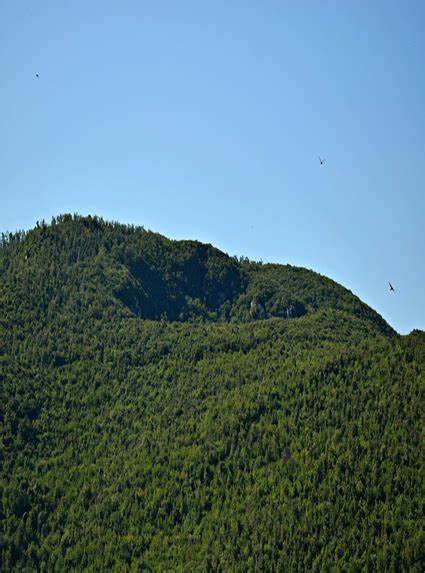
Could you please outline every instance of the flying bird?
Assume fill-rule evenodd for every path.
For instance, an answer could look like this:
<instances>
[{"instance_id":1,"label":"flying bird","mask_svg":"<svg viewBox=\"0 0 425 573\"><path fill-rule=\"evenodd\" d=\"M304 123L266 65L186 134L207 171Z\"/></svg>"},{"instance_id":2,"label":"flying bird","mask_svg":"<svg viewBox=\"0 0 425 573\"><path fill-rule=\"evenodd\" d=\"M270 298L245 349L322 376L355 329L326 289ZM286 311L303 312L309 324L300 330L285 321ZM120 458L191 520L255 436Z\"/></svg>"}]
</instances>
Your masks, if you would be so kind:
<instances>
[{"instance_id":1,"label":"flying bird","mask_svg":"<svg viewBox=\"0 0 425 573\"><path fill-rule=\"evenodd\" d=\"M395 290L391 283L389 281L388 285L389 283L389 289L391 293L391 291L395 291Z\"/></svg>"},{"instance_id":2,"label":"flying bird","mask_svg":"<svg viewBox=\"0 0 425 573\"><path fill-rule=\"evenodd\" d=\"M39 74L37 73L35 74L36 78L39 78Z\"/></svg>"},{"instance_id":3,"label":"flying bird","mask_svg":"<svg viewBox=\"0 0 425 573\"><path fill-rule=\"evenodd\" d=\"M325 159L322 159L319 155L319 159L320 165L324 165L325 161Z\"/></svg>"}]
</instances>

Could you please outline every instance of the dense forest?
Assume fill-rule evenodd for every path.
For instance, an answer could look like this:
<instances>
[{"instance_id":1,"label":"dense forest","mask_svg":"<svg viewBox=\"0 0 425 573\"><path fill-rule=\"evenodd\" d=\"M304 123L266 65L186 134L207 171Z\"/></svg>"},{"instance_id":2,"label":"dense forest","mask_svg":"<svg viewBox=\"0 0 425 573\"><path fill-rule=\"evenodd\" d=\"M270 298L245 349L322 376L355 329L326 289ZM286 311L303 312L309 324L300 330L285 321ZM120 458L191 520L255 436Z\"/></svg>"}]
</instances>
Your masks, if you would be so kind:
<instances>
[{"instance_id":1,"label":"dense forest","mask_svg":"<svg viewBox=\"0 0 425 573\"><path fill-rule=\"evenodd\" d=\"M27 232L3 233L0 246L0 567L2 571L233 571L423 571L425 554L424 501L424 392L425 332L400 336L375 311L334 281L308 270L287 265L264 264L228 256L211 246L194 241L173 241L145 229L106 222L99 218L62 215Z\"/></svg>"}]
</instances>

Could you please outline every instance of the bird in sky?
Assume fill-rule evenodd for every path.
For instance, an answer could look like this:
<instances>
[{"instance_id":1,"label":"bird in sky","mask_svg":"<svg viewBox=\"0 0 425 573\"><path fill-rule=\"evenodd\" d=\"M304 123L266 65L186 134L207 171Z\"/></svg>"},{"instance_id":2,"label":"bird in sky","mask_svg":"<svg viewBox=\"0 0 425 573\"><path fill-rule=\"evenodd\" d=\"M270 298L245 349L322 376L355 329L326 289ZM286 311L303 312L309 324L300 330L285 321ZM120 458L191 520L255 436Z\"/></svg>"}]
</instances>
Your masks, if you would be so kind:
<instances>
[{"instance_id":1,"label":"bird in sky","mask_svg":"<svg viewBox=\"0 0 425 573\"><path fill-rule=\"evenodd\" d=\"M325 161L325 159L322 159L319 155L319 159L320 165L324 165Z\"/></svg>"},{"instance_id":2,"label":"bird in sky","mask_svg":"<svg viewBox=\"0 0 425 573\"><path fill-rule=\"evenodd\" d=\"M395 291L394 287L392 286L391 282L387 283L389 284L389 288L390 292L393 291Z\"/></svg>"},{"instance_id":3,"label":"bird in sky","mask_svg":"<svg viewBox=\"0 0 425 573\"><path fill-rule=\"evenodd\" d=\"M37 73L35 74L36 78L39 78L39 74Z\"/></svg>"}]
</instances>

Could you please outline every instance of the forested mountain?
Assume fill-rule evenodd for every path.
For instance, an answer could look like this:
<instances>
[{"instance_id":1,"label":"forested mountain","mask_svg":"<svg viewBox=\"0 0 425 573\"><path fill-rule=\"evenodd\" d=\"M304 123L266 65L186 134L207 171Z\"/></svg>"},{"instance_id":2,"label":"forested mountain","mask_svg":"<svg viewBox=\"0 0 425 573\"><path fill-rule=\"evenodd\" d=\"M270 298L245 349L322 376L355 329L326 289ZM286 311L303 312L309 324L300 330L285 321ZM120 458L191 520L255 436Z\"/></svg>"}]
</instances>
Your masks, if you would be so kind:
<instances>
[{"instance_id":1,"label":"forested mountain","mask_svg":"<svg viewBox=\"0 0 425 573\"><path fill-rule=\"evenodd\" d=\"M239 260L197 241L173 241L144 229L105 222L99 218L63 215L26 233L3 234L0 251L0 563L3 571L422 571L424 554L423 438L425 333L418 331L401 337L373 310L336 282L306 269Z\"/></svg>"}]
</instances>

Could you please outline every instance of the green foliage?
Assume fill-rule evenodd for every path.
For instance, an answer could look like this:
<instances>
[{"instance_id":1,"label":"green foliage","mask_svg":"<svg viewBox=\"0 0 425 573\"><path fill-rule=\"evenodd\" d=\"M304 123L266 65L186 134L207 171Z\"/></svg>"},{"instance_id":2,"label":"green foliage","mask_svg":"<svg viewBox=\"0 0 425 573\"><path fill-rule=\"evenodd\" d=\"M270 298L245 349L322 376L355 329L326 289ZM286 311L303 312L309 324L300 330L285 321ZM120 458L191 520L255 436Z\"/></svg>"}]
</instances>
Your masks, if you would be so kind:
<instances>
[{"instance_id":1,"label":"green foliage","mask_svg":"<svg viewBox=\"0 0 425 573\"><path fill-rule=\"evenodd\" d=\"M190 241L174 242L146 230L66 214L29 232L4 236L0 252L0 570L181 571L422 571L424 542L423 517L423 438L425 335L417 330L407 337L397 336L381 317L341 286L306 269L238 261L207 245Z\"/></svg>"}]
</instances>

